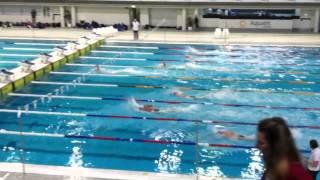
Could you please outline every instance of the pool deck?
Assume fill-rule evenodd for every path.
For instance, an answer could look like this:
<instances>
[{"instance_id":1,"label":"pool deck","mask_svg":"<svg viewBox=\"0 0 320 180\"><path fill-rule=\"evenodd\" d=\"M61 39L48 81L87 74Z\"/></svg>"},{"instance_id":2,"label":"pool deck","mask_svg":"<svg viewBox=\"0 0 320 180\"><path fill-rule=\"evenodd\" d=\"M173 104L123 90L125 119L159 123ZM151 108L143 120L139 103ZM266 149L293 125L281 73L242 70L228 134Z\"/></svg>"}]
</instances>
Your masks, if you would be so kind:
<instances>
[{"instance_id":1,"label":"pool deck","mask_svg":"<svg viewBox=\"0 0 320 180\"><path fill-rule=\"evenodd\" d=\"M214 38L214 34L213 31L189 32L178 31L172 30L165 30L161 29L156 31L140 31L140 41L172 42L204 43L215 44L260 44L267 45L265 44L274 45L311 45L320 46L320 34L309 33L305 33L279 32L280 33L272 32L269 33L253 32L248 33L244 32L233 32L231 29L229 38L225 39L220 39ZM38 29L16 28L7 28L5 29L0 29L0 38L25 38L48 39L64 39L68 40L72 39L76 39L87 34L91 30L77 29L61 29L57 28L47 29ZM126 41L132 41L133 35L131 31L123 31L125 32L119 32L116 36L108 38L111 40Z\"/></svg>"},{"instance_id":2,"label":"pool deck","mask_svg":"<svg viewBox=\"0 0 320 180\"><path fill-rule=\"evenodd\" d=\"M179 179L188 180L195 180L198 178L194 175L183 175L171 174L157 173L147 172L129 171L113 170L99 169L76 167L50 166L26 164L24 178L22 171L22 163L0 163L0 179L3 180L66 180L175 180ZM207 180L218 179L212 177L198 177L199 180Z\"/></svg>"}]
</instances>

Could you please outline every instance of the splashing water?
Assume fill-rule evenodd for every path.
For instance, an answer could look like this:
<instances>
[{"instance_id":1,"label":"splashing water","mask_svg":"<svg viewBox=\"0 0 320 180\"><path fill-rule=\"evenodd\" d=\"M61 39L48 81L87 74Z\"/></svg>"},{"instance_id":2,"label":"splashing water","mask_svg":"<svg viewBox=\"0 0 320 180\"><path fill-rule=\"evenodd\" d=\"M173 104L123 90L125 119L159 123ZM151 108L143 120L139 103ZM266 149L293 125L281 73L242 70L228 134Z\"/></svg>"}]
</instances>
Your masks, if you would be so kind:
<instances>
[{"instance_id":1,"label":"splashing water","mask_svg":"<svg viewBox=\"0 0 320 180\"><path fill-rule=\"evenodd\" d=\"M157 164L157 169L155 170L162 172L162 173L169 172L177 172L180 170L181 158L183 154L183 151L181 150L173 150L173 152L169 152L169 150L165 149L160 153L160 156L158 160L155 160L155 164Z\"/></svg>"},{"instance_id":2,"label":"splashing water","mask_svg":"<svg viewBox=\"0 0 320 180\"><path fill-rule=\"evenodd\" d=\"M231 99L239 99L239 95L233 91L229 89L223 89L221 90L220 90L216 92L210 92L206 94L199 95L199 98L210 99L216 99L220 100Z\"/></svg>"},{"instance_id":3,"label":"splashing water","mask_svg":"<svg viewBox=\"0 0 320 180\"><path fill-rule=\"evenodd\" d=\"M69 165L72 167L82 167L83 165L83 158L82 160L83 155L81 151L80 147L73 147L71 156L70 157L68 164Z\"/></svg>"},{"instance_id":4,"label":"splashing water","mask_svg":"<svg viewBox=\"0 0 320 180\"><path fill-rule=\"evenodd\" d=\"M199 105L196 105L192 104L194 105L182 106L177 106L165 108L161 110L160 111L160 112L167 113L193 113L197 110L199 109Z\"/></svg>"},{"instance_id":5,"label":"splashing water","mask_svg":"<svg viewBox=\"0 0 320 180\"><path fill-rule=\"evenodd\" d=\"M155 75L160 73L153 72L149 72L135 69L136 68L123 68L125 69L115 70L108 70L109 73L114 74L119 74L123 73L125 74L140 75L145 75L149 74L150 76L150 74Z\"/></svg>"},{"instance_id":6,"label":"splashing water","mask_svg":"<svg viewBox=\"0 0 320 180\"><path fill-rule=\"evenodd\" d=\"M136 98L129 98L128 102L129 106L134 108L135 110L139 110L139 108L144 107L142 105L138 104L136 100L134 99Z\"/></svg>"}]
</instances>

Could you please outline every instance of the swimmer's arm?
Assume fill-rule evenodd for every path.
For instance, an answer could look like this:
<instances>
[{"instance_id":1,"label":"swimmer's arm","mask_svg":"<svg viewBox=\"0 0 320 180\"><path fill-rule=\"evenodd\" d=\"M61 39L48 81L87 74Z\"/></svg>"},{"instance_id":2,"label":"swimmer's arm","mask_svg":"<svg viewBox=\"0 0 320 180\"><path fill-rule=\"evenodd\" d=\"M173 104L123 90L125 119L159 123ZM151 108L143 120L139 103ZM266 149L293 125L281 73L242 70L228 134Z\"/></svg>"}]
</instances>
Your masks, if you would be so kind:
<instances>
[{"instance_id":1,"label":"swimmer's arm","mask_svg":"<svg viewBox=\"0 0 320 180\"><path fill-rule=\"evenodd\" d=\"M191 99L196 99L194 100L199 99L201 99L195 96L187 96Z\"/></svg>"},{"instance_id":2,"label":"swimmer's arm","mask_svg":"<svg viewBox=\"0 0 320 180\"><path fill-rule=\"evenodd\" d=\"M238 139L243 140L255 140L255 135L247 135L249 136L245 135L238 135Z\"/></svg>"}]
</instances>

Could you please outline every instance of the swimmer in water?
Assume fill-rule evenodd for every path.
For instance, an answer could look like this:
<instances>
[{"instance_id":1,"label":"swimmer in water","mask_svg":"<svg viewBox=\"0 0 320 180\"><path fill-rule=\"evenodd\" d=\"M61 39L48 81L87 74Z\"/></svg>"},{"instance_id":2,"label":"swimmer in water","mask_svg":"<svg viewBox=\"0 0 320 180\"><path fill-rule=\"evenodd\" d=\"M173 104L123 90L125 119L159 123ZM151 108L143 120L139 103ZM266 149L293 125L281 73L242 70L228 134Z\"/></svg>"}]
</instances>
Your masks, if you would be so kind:
<instances>
[{"instance_id":1,"label":"swimmer in water","mask_svg":"<svg viewBox=\"0 0 320 180\"><path fill-rule=\"evenodd\" d=\"M183 92L179 91L174 91L172 94L178 97L180 97L188 99L198 99L194 96L185 95Z\"/></svg>"},{"instance_id":2,"label":"swimmer in water","mask_svg":"<svg viewBox=\"0 0 320 180\"><path fill-rule=\"evenodd\" d=\"M253 136L249 136L241 134L236 133L232 131L223 129L219 129L215 131L215 134L229 139L236 140L255 140L255 137Z\"/></svg>"},{"instance_id":3,"label":"swimmer in water","mask_svg":"<svg viewBox=\"0 0 320 180\"><path fill-rule=\"evenodd\" d=\"M161 62L162 69L163 68L167 68L167 66L166 62L162 61L164 62Z\"/></svg>"},{"instance_id":4,"label":"swimmer in water","mask_svg":"<svg viewBox=\"0 0 320 180\"><path fill-rule=\"evenodd\" d=\"M161 63L157 65L157 68L165 68L163 69L167 68L167 63L165 61L161 61Z\"/></svg>"},{"instance_id":5,"label":"swimmer in water","mask_svg":"<svg viewBox=\"0 0 320 180\"><path fill-rule=\"evenodd\" d=\"M129 101L129 102L136 110L148 112L160 112L160 110L152 105L150 104L140 105L142 104L137 103L137 102L134 98L130 98Z\"/></svg>"},{"instance_id":6,"label":"swimmer in water","mask_svg":"<svg viewBox=\"0 0 320 180\"><path fill-rule=\"evenodd\" d=\"M153 105L147 104L145 106L144 104L141 108L140 106L139 109L140 111L153 112L159 112L160 110L159 109L154 107Z\"/></svg>"},{"instance_id":7,"label":"swimmer in water","mask_svg":"<svg viewBox=\"0 0 320 180\"><path fill-rule=\"evenodd\" d=\"M96 72L100 73L101 71L100 65L98 64L96 64L95 69Z\"/></svg>"},{"instance_id":8,"label":"swimmer in water","mask_svg":"<svg viewBox=\"0 0 320 180\"><path fill-rule=\"evenodd\" d=\"M194 58L190 55L186 55L185 58L190 59Z\"/></svg>"},{"instance_id":9,"label":"swimmer in water","mask_svg":"<svg viewBox=\"0 0 320 180\"><path fill-rule=\"evenodd\" d=\"M96 64L94 70L93 68L93 72L97 73L101 73L105 74L109 73L105 70L107 69L101 68L102 67L98 64Z\"/></svg>"}]
</instances>

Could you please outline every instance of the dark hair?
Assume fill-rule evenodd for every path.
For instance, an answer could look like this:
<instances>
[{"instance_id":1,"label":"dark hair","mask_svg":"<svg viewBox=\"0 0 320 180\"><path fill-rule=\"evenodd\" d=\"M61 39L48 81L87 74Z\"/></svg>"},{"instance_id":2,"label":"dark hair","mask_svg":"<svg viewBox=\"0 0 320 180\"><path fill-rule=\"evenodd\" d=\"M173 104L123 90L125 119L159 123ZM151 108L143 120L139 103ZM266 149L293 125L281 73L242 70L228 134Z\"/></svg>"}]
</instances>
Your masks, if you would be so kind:
<instances>
[{"instance_id":1,"label":"dark hair","mask_svg":"<svg viewBox=\"0 0 320 180\"><path fill-rule=\"evenodd\" d=\"M317 140L313 139L311 140L310 141L310 148L313 149L317 148L319 146Z\"/></svg>"},{"instance_id":2,"label":"dark hair","mask_svg":"<svg viewBox=\"0 0 320 180\"><path fill-rule=\"evenodd\" d=\"M290 131L286 122L283 118L279 117L271 117L273 118L262 119L259 123L257 128L259 132L264 134L267 143L270 150L267 155L264 155L265 164L266 172L271 175L277 179L282 179L285 172L278 172L279 162L283 161L287 161L289 163L296 162L301 163L299 153L296 147Z\"/></svg>"}]
</instances>

